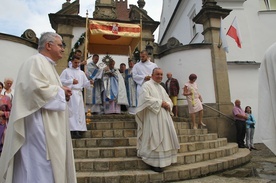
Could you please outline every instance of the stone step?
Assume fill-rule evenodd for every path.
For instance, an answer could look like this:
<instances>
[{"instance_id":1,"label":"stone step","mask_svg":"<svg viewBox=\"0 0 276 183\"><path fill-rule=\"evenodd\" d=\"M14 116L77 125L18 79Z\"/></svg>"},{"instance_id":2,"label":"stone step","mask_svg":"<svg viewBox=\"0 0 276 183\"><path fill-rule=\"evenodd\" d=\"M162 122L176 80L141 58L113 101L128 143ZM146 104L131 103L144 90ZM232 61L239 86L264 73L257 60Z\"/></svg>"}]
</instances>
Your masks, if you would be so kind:
<instances>
[{"instance_id":1,"label":"stone step","mask_svg":"<svg viewBox=\"0 0 276 183\"><path fill-rule=\"evenodd\" d=\"M116 119L113 121L102 121L92 122L88 124L87 125L87 129L90 130L109 130L114 129L112 130L119 129L137 129L137 122L136 124L135 120L128 121L124 120L125 121L119 121Z\"/></svg>"},{"instance_id":2,"label":"stone step","mask_svg":"<svg viewBox=\"0 0 276 183\"><path fill-rule=\"evenodd\" d=\"M102 130L119 129L137 129L137 124L135 120L129 120L119 121L116 119L115 119L112 121L101 120L103 121L90 122L87 126L87 129L90 130ZM174 122L175 129L190 129L191 127L190 123L186 122Z\"/></svg>"},{"instance_id":3,"label":"stone step","mask_svg":"<svg viewBox=\"0 0 276 183\"><path fill-rule=\"evenodd\" d=\"M103 147L97 148L99 147L81 148L74 148L74 157L77 159L99 158L108 158L129 157L136 157L137 153L136 146L124 146L120 147ZM180 149L177 151L180 153L188 152L192 152L205 149L211 149L224 146L227 144L227 140L225 138L223 139L222 139L198 142L181 143L180 145Z\"/></svg>"},{"instance_id":4,"label":"stone step","mask_svg":"<svg viewBox=\"0 0 276 183\"><path fill-rule=\"evenodd\" d=\"M88 118L92 120L93 121L112 120L119 120L123 121L130 120L135 120L135 115L123 114L124 113L120 114L109 114L93 115L93 114L90 116L85 116Z\"/></svg>"},{"instance_id":5,"label":"stone step","mask_svg":"<svg viewBox=\"0 0 276 183\"><path fill-rule=\"evenodd\" d=\"M192 142L186 143L180 143L180 149L178 151L179 153L190 152L199 151L197 150L212 149L222 147L227 145L227 139L225 138L219 138L219 139L207 141Z\"/></svg>"},{"instance_id":6,"label":"stone step","mask_svg":"<svg viewBox=\"0 0 276 183\"><path fill-rule=\"evenodd\" d=\"M215 133L207 133L209 134L195 135L178 135L179 142L183 143L188 142L206 141L207 140L216 140L218 137L219 136Z\"/></svg>"},{"instance_id":7,"label":"stone step","mask_svg":"<svg viewBox=\"0 0 276 183\"><path fill-rule=\"evenodd\" d=\"M145 170L137 170L117 171L111 172L107 171L103 172L77 172L77 183L101 183L105 182L128 183L135 183L158 182L169 182L190 179L209 175L218 172L236 167L246 163L250 161L251 157L249 149L238 149L240 150L236 153L228 156L196 163L192 164L173 166L166 167L162 173L157 173L150 170L149 169Z\"/></svg>"},{"instance_id":8,"label":"stone step","mask_svg":"<svg viewBox=\"0 0 276 183\"><path fill-rule=\"evenodd\" d=\"M135 129L113 129L109 130L89 130L85 132L84 131L83 137L88 138L103 138L120 137L136 137L137 135L137 130Z\"/></svg>"},{"instance_id":9,"label":"stone step","mask_svg":"<svg viewBox=\"0 0 276 183\"><path fill-rule=\"evenodd\" d=\"M100 138L125 137L136 137L137 135L137 130L135 129L116 129L114 130L89 130L83 133L83 137L86 138ZM179 138L187 138L186 141L197 141L206 139L207 135L210 138L208 135L206 130L202 131L203 130L196 132L195 131L191 129L189 130L176 130L176 131L178 134ZM203 133L200 136L198 133L201 133L199 132ZM217 135L213 133L212 135ZM198 135L194 135L196 134L198 134ZM212 139L214 138L212 137L211 137ZM188 135L185 134L187 133Z\"/></svg>"},{"instance_id":10,"label":"stone step","mask_svg":"<svg viewBox=\"0 0 276 183\"><path fill-rule=\"evenodd\" d=\"M135 129L101 129L97 130L87 130L83 135L84 138L108 138L115 137L120 138L126 137L124 138L131 137L136 137L137 135L137 130ZM208 134L208 130L206 129L195 129L197 130L191 129L176 129L178 136L189 135L195 135L200 136L196 138L202 138L202 135L206 135ZM184 136L183 138L185 138ZM74 138L73 140L75 140Z\"/></svg>"},{"instance_id":11,"label":"stone step","mask_svg":"<svg viewBox=\"0 0 276 183\"><path fill-rule=\"evenodd\" d=\"M137 138L135 137L127 137L129 138L121 137L112 137L110 138L87 138L77 139L73 139L72 142L74 148L79 148L98 147L110 147L127 146L136 146L137 144ZM181 138L181 135L180 137L180 143L184 142L188 141L187 140L186 138ZM210 137L214 136L215 140L217 139L216 136L211 134ZM206 141L198 141L202 143L199 144L202 144ZM192 138L196 139L196 137L191 137L192 140ZM202 140L203 138L201 134ZM227 140L225 140L226 142L227 144ZM192 142L190 143L195 143L193 142ZM199 138L198 136L197 138Z\"/></svg>"},{"instance_id":12,"label":"stone step","mask_svg":"<svg viewBox=\"0 0 276 183\"><path fill-rule=\"evenodd\" d=\"M180 135L196 135L207 134L208 132L208 130L206 129L176 129L177 134Z\"/></svg>"},{"instance_id":13,"label":"stone step","mask_svg":"<svg viewBox=\"0 0 276 183\"><path fill-rule=\"evenodd\" d=\"M113 147L130 146L136 146L137 141L136 138L136 137L123 138L125 137L119 138L121 137L116 137L112 138L88 138L76 139L72 139L72 143L74 148L80 148L99 147Z\"/></svg>"},{"instance_id":14,"label":"stone step","mask_svg":"<svg viewBox=\"0 0 276 183\"><path fill-rule=\"evenodd\" d=\"M75 159L76 171L79 172L95 172L108 171L131 170L145 170L149 167L143 162L141 158L135 157L119 157L117 158L101 158L79 159ZM238 152L237 144L233 143L225 146L219 147L215 149L206 149L194 152L178 153L177 158L177 165L192 164L200 162L214 159L229 156Z\"/></svg>"}]
</instances>

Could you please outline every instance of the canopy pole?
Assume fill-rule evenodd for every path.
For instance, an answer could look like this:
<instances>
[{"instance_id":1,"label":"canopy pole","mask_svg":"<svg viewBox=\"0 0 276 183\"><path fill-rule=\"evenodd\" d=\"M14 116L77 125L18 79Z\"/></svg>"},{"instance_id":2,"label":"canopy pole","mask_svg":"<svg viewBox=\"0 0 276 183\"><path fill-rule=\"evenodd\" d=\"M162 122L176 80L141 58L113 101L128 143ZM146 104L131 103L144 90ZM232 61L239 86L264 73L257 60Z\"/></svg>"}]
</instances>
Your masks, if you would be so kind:
<instances>
[{"instance_id":1,"label":"canopy pole","mask_svg":"<svg viewBox=\"0 0 276 183\"><path fill-rule=\"evenodd\" d=\"M132 53L131 46L129 46L129 59L132 59Z\"/></svg>"},{"instance_id":2,"label":"canopy pole","mask_svg":"<svg viewBox=\"0 0 276 183\"><path fill-rule=\"evenodd\" d=\"M140 40L141 38L140 43L140 53L142 50L142 26L143 28L142 21L142 13L140 13L140 32L141 30L140 35Z\"/></svg>"},{"instance_id":3,"label":"canopy pole","mask_svg":"<svg viewBox=\"0 0 276 183\"><path fill-rule=\"evenodd\" d=\"M87 61L87 55L88 49L87 51L88 43L88 39L87 41L88 37L88 9L86 12L86 25L85 40L85 46L84 50L85 48L84 53L84 60ZM86 65L85 68L86 70Z\"/></svg>"},{"instance_id":4,"label":"canopy pole","mask_svg":"<svg viewBox=\"0 0 276 183\"><path fill-rule=\"evenodd\" d=\"M87 62L88 46L88 10L86 10L86 25L85 38L84 53L84 59L86 62L86 64L84 66L84 71L86 75L87 71ZM84 89L84 103L86 106L86 93L87 93L86 89Z\"/></svg>"}]
</instances>

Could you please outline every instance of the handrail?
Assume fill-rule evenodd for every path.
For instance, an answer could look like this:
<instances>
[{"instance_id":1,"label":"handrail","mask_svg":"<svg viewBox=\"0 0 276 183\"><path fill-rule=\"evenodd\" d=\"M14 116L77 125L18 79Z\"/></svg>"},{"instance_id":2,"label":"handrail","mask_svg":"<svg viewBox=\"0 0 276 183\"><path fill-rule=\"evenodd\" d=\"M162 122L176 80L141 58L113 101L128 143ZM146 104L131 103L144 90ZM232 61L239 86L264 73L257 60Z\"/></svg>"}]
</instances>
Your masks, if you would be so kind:
<instances>
[{"instance_id":1,"label":"handrail","mask_svg":"<svg viewBox=\"0 0 276 183\"><path fill-rule=\"evenodd\" d=\"M202 104L202 105L211 109L216 112L217 112L227 118L233 121L236 121L234 119L223 113L214 108L203 103Z\"/></svg>"}]
</instances>

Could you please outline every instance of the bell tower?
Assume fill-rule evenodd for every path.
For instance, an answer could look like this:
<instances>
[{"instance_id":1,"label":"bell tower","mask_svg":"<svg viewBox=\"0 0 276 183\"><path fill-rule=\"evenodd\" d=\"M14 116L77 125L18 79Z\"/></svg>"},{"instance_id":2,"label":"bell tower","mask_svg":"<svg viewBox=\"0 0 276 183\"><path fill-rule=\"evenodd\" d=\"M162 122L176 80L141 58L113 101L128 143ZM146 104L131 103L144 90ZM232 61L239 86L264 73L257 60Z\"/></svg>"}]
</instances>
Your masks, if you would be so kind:
<instances>
[{"instance_id":1,"label":"bell tower","mask_svg":"<svg viewBox=\"0 0 276 183\"><path fill-rule=\"evenodd\" d=\"M116 10L116 4L115 0L96 0L95 5L95 11L93 13L93 18L96 19L117 19Z\"/></svg>"}]
</instances>

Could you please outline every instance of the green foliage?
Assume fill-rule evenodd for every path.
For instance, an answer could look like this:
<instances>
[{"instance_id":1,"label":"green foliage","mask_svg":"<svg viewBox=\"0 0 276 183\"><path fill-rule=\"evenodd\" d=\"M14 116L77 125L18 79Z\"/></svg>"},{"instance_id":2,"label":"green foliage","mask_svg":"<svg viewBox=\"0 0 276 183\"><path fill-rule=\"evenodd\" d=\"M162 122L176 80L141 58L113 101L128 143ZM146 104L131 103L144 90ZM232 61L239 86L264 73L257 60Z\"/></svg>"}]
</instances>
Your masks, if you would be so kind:
<instances>
[{"instance_id":1,"label":"green foliage","mask_svg":"<svg viewBox=\"0 0 276 183\"><path fill-rule=\"evenodd\" d=\"M80 37L77 42L76 42L71 50L70 55L69 53L68 61L72 60L73 54L74 56L75 50L77 50L85 41L85 33L86 35L85 31Z\"/></svg>"}]
</instances>

